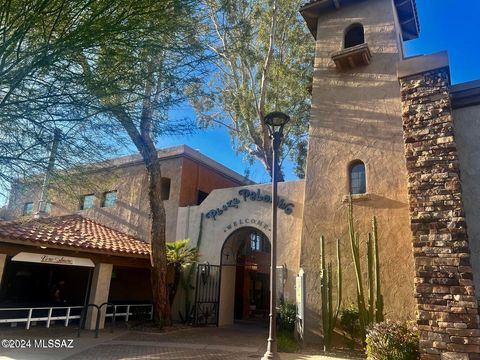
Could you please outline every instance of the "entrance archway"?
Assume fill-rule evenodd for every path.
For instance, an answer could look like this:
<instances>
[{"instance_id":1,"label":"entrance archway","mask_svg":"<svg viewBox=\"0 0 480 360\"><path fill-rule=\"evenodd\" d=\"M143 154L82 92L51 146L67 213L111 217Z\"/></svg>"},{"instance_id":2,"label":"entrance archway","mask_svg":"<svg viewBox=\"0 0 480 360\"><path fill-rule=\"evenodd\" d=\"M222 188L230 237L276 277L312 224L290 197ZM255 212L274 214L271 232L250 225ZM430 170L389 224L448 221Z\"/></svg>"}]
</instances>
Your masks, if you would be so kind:
<instances>
[{"instance_id":1,"label":"entrance archway","mask_svg":"<svg viewBox=\"0 0 480 360\"><path fill-rule=\"evenodd\" d=\"M270 278L270 252L271 248L269 240L263 232L253 227L243 227L230 234L225 241L221 250L221 273L219 319L219 326L233 324L235 320L248 320L267 321L268 317Z\"/></svg>"}]
</instances>

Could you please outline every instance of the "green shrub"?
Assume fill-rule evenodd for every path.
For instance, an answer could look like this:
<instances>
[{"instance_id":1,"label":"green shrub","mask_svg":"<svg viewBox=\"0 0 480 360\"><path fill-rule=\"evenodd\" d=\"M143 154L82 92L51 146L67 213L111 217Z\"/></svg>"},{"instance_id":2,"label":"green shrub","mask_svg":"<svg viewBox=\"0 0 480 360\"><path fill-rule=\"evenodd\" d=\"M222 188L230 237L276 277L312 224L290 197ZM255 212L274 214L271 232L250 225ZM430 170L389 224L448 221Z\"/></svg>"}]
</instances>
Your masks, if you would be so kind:
<instances>
[{"instance_id":1,"label":"green shrub","mask_svg":"<svg viewBox=\"0 0 480 360\"><path fill-rule=\"evenodd\" d=\"M293 334L293 332L289 331L279 331L277 335L277 348L279 352L288 353L294 353L298 351L299 347L297 342Z\"/></svg>"},{"instance_id":2,"label":"green shrub","mask_svg":"<svg viewBox=\"0 0 480 360\"><path fill-rule=\"evenodd\" d=\"M291 304L285 303L280 305L277 314L278 314L277 321L278 329L293 333L295 328L296 314L296 304Z\"/></svg>"},{"instance_id":3,"label":"green shrub","mask_svg":"<svg viewBox=\"0 0 480 360\"><path fill-rule=\"evenodd\" d=\"M351 304L349 307L341 309L340 316L340 328L348 334L350 335L349 347L352 349L355 347L355 339L357 339L360 333L360 321L359 312L355 305Z\"/></svg>"},{"instance_id":4,"label":"green shrub","mask_svg":"<svg viewBox=\"0 0 480 360\"><path fill-rule=\"evenodd\" d=\"M366 350L368 360L415 360L420 358L419 351L419 338L418 333L414 327L407 323L393 322L388 321L375 324L369 328L366 340L367 345Z\"/></svg>"}]
</instances>

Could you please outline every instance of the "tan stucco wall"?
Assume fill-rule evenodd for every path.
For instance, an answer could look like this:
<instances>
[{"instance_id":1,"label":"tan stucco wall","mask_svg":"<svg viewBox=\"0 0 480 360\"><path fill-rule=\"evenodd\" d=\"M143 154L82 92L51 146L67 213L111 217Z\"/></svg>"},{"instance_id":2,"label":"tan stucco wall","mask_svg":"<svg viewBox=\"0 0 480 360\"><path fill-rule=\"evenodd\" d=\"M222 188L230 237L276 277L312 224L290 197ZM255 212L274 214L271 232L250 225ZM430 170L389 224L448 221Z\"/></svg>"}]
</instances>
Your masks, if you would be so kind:
<instances>
[{"instance_id":1,"label":"tan stucco wall","mask_svg":"<svg viewBox=\"0 0 480 360\"><path fill-rule=\"evenodd\" d=\"M264 184L242 187L214 190L200 206L179 208L177 228L177 238L189 238L193 247L198 241L201 213L207 214L209 210L218 208L233 198L242 199L237 208L230 208L216 219L204 217L201 244L199 249L200 253L200 262L207 261L211 264L217 265L221 263L221 250L224 243L231 234L242 227L251 227L261 230L267 237L271 237L271 204L261 201L243 201L238 190L247 189L254 191L260 189L263 194L271 194L270 185ZM282 210L278 209L278 238L277 249L278 253L277 260L278 265L286 264L288 271L287 281L285 289L285 297L288 302L295 302L294 291L295 277L299 269L300 242L301 224L303 208L304 181L279 183L279 196L294 205L292 214L288 215ZM222 290L224 294L230 294L230 290L225 288L227 284L222 275ZM221 312L224 312L225 305L220 304ZM235 283L230 281L230 285L234 289ZM257 222L251 223L252 218ZM260 220L262 225L258 226Z\"/></svg>"},{"instance_id":2,"label":"tan stucco wall","mask_svg":"<svg viewBox=\"0 0 480 360\"><path fill-rule=\"evenodd\" d=\"M354 210L363 249L372 216L376 214L378 221L381 270L381 278L385 300L385 313L388 318L399 319L414 318L413 279L413 261L408 212L407 183L402 132L400 90L396 74L396 64L400 58L394 9L391 1L381 0L372 0L367 2L358 2L321 16L318 25L306 181L301 263L306 273L307 284L306 323L306 341L317 342L321 340L320 335L319 237L324 234L328 244L327 249L332 260L334 240L341 238L344 267L344 306L356 301L351 253L347 235L346 204L341 200L349 193L348 170L349 164L355 160L362 160L366 164L368 200L354 202ZM361 22L365 29L365 39L372 53L371 65L342 72L336 70L330 55L342 49L344 31L351 23Z\"/></svg>"},{"instance_id":3,"label":"tan stucco wall","mask_svg":"<svg viewBox=\"0 0 480 360\"><path fill-rule=\"evenodd\" d=\"M111 264L97 263L93 273L89 299L89 304L101 305L108 301L109 292L113 265ZM86 322L85 327L90 330L95 329L98 310L92 307L90 307L87 312ZM104 328L106 309L105 305L101 310L100 315L99 326L100 330Z\"/></svg>"},{"instance_id":4,"label":"tan stucco wall","mask_svg":"<svg viewBox=\"0 0 480 360\"><path fill-rule=\"evenodd\" d=\"M480 180L480 105L453 110L454 122L455 138L459 155L460 165L460 174L467 225L467 229L469 238L471 255L471 262L474 273L474 278L477 295L478 298L480 294Z\"/></svg>"}]
</instances>

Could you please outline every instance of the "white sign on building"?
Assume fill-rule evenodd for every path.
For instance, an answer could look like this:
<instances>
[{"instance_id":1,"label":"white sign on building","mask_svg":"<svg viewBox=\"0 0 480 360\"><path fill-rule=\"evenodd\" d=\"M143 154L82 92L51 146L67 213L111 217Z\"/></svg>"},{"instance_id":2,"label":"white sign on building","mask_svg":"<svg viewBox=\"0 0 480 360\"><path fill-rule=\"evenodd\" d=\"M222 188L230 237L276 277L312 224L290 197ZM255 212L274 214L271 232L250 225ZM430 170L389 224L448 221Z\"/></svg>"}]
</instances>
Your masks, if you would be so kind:
<instances>
[{"instance_id":1,"label":"white sign on building","mask_svg":"<svg viewBox=\"0 0 480 360\"><path fill-rule=\"evenodd\" d=\"M60 265L72 266L91 267L95 267L95 266L91 259L86 258L74 257L63 256L59 255L41 254L35 253L21 252L13 257L11 261L19 261L26 262L47 264Z\"/></svg>"}]
</instances>

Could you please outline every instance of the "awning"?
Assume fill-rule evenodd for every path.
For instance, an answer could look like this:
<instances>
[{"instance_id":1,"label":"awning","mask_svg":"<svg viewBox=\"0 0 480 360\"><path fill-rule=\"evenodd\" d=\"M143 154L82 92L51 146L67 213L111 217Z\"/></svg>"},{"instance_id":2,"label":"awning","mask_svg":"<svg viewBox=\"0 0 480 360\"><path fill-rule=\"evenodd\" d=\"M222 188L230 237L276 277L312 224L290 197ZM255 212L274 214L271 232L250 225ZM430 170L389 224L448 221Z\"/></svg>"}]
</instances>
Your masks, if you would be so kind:
<instances>
[{"instance_id":1,"label":"awning","mask_svg":"<svg viewBox=\"0 0 480 360\"><path fill-rule=\"evenodd\" d=\"M75 266L88 267L96 267L92 260L87 258L73 257L63 256L59 255L41 254L35 253L21 252L12 258L12 261L18 261L25 262L46 264L57 265Z\"/></svg>"}]
</instances>

